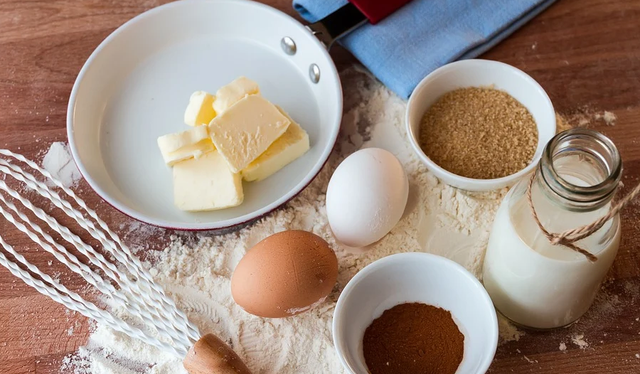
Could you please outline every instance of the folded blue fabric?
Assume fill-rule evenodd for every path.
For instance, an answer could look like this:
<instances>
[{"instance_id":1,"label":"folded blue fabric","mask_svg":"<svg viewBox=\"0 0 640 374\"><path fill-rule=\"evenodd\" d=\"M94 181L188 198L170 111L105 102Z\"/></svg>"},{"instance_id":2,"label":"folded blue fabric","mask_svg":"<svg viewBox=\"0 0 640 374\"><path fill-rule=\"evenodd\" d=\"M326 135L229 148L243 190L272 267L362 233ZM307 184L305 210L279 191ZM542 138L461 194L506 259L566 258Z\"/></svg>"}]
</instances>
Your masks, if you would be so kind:
<instances>
[{"instance_id":1,"label":"folded blue fabric","mask_svg":"<svg viewBox=\"0 0 640 374\"><path fill-rule=\"evenodd\" d=\"M488 50L552 4L556 0L414 0L374 26L368 23L341 39L340 43L344 46L389 88L404 98L408 98L415 87L427 74L446 63L460 59L473 58ZM293 7L310 23L323 18L346 4L347 0L293 0Z\"/></svg>"}]
</instances>

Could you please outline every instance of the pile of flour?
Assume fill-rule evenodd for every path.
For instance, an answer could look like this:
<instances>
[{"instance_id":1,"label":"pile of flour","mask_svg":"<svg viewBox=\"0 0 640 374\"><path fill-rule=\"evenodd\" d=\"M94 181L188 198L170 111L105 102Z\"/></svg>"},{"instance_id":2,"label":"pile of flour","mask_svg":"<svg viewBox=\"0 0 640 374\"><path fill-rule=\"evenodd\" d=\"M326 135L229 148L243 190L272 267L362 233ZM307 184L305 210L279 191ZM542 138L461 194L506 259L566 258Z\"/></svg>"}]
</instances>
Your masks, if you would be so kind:
<instances>
[{"instance_id":1,"label":"pile of flour","mask_svg":"<svg viewBox=\"0 0 640 374\"><path fill-rule=\"evenodd\" d=\"M358 69L351 69L342 74L345 102L345 113L337 146L327 164L312 184L286 206L254 224L239 231L218 236L205 233L171 236L171 243L164 251L153 254L146 264L154 278L176 301L203 333L212 332L228 342L255 373L344 373L332 344L331 331L332 315L338 296L349 280L362 268L380 258L399 252L430 252L453 259L477 276L481 275L482 261L495 211L506 191L477 194L469 194L440 183L420 162L409 147L403 121L406 104L365 72ZM234 303L230 291L230 278L235 267L248 249L271 234L288 229L298 229L310 231L324 238L336 252L339 260L339 275L337 285L325 302L307 313L285 319L264 319L247 314ZM385 238L365 249L356 250L345 247L335 241L327 222L325 207L326 188L333 171L346 156L363 147L381 147L393 152L400 160L409 176L410 194L408 206L401 221ZM86 347L64 360L62 372L103 374L112 373L185 373L180 360L112 330L98 323ZM514 339L520 336L511 329L507 338Z\"/></svg>"},{"instance_id":2,"label":"pile of flour","mask_svg":"<svg viewBox=\"0 0 640 374\"><path fill-rule=\"evenodd\" d=\"M50 173L66 187L74 187L81 178L81 174L72 158L68 144L61 142L53 142L42 160L42 167ZM47 180L47 184L54 186L51 182Z\"/></svg>"}]
</instances>

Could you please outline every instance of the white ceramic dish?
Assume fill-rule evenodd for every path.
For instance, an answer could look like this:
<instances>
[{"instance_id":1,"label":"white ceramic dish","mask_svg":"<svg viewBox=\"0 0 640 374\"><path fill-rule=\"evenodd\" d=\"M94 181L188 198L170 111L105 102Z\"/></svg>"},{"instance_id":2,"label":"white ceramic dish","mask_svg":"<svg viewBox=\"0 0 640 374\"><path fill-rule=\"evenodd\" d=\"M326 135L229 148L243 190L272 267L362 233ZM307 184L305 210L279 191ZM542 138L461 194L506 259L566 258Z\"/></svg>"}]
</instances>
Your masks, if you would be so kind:
<instances>
[{"instance_id":1,"label":"white ceramic dish","mask_svg":"<svg viewBox=\"0 0 640 374\"><path fill-rule=\"evenodd\" d=\"M484 374L489 367L496 352L498 337L498 328L496 312L486 291L477 279L460 265L443 257L424 253L404 253L386 257L371 264L358 272L341 293L335 309L333 323L333 334L334 344L343 365L348 372L354 374L367 374L362 348L362 340L367 327L386 310L396 305L407 302L420 302L440 307L450 311L461 331L465 335L463 360L457 371L458 374Z\"/></svg>"},{"instance_id":2,"label":"white ceramic dish","mask_svg":"<svg viewBox=\"0 0 640 374\"><path fill-rule=\"evenodd\" d=\"M472 191L484 191L497 189L512 185L522 177L530 172L537 164L547 143L556 134L556 120L554 108L548 96L542 87L531 77L515 67L499 62L487 60L473 59L450 63L435 70L422 80L413 92L407 105L406 120L407 131L411 145L418 156L427 167L440 179L446 183L455 187ZM419 128L422 117L426 111L439 97L448 92L456 89L472 86L478 87L485 86L493 86L498 89L504 90L525 106L532 115L537 124L538 132L538 145L531 163L525 168L514 174L505 177L494 179L476 179L459 176L444 169L429 159L422 150L419 144Z\"/></svg>"},{"instance_id":3,"label":"white ceramic dish","mask_svg":"<svg viewBox=\"0 0 640 374\"><path fill-rule=\"evenodd\" d=\"M133 218L158 226L190 230L218 229L238 225L262 216L288 201L310 183L327 160L338 134L342 111L342 93L337 71L326 49L307 29L288 15L265 5L248 1L218 0L190 0L170 3L141 14L116 30L94 51L79 74L70 97L67 121L68 136L73 156L82 174L94 190L111 205ZM264 96L287 111L309 133L311 148L305 155L264 181L245 184L245 202L238 207L219 211L196 213L182 212L173 206L172 170L164 165L156 143L157 136L188 129L183 122L183 114L192 91L200 90L212 92L241 75L257 80ZM290 56L284 52L280 43L285 35L297 43L297 54ZM318 64L321 76L317 85L309 77L309 67Z\"/></svg>"}]
</instances>

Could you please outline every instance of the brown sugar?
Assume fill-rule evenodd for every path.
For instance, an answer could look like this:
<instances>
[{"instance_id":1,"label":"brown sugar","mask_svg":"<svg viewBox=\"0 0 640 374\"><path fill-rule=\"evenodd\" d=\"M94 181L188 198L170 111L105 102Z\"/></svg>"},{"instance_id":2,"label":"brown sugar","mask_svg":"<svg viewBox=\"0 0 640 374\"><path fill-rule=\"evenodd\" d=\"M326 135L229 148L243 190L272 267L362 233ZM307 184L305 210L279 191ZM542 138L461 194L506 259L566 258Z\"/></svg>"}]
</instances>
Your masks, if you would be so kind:
<instances>
[{"instance_id":1,"label":"brown sugar","mask_svg":"<svg viewBox=\"0 0 640 374\"><path fill-rule=\"evenodd\" d=\"M526 107L504 91L491 88L468 87L455 90L447 93L438 99L427 111L423 117L420 127L419 141L422 149L431 160L444 169L461 176L479 179L492 179L511 175L526 167L532 160L537 147L538 135L536 123Z\"/></svg>"},{"instance_id":2,"label":"brown sugar","mask_svg":"<svg viewBox=\"0 0 640 374\"><path fill-rule=\"evenodd\" d=\"M366 329L363 341L363 349L366 364L371 374L392 374L405 373L428 374L454 374L462 360L464 352L464 335L460 332L449 311L433 306L420 303L404 303L387 310Z\"/></svg>"}]
</instances>

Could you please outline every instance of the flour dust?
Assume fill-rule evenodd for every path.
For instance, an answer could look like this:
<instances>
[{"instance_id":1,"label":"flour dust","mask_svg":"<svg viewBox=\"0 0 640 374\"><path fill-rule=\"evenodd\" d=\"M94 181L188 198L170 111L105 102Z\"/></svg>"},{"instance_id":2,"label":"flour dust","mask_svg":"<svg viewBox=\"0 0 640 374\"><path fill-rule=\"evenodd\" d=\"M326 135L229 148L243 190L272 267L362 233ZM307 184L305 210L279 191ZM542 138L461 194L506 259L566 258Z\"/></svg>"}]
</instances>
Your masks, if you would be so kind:
<instances>
[{"instance_id":1,"label":"flour dust","mask_svg":"<svg viewBox=\"0 0 640 374\"><path fill-rule=\"evenodd\" d=\"M172 236L170 245L162 251L152 254L145 263L157 283L161 285L203 333L213 333L229 343L255 373L344 373L333 346L331 334L332 315L338 296L349 280L362 268L378 259L398 252L428 252L451 258L480 278L482 261L494 213L506 191L470 194L445 185L427 171L409 147L403 119L407 104L361 69L352 68L342 74L345 101L342 127L336 147L327 164L311 185L284 207L255 223L238 231L217 236L205 233ZM230 278L234 269L247 250L269 235L289 229L307 230L323 237L335 251L339 260L339 275L337 284L325 302L310 311L294 317L279 319L265 319L250 315L235 304L230 293ZM389 150L399 158L408 174L410 183L410 198L404 216L395 228L380 241L364 249L347 248L335 241L326 218L325 197L328 180L337 166L346 156L364 147L379 147ZM75 374L146 373L152 374L185 373L180 360L112 330L98 323L86 346L64 360L62 372ZM509 329L507 339L518 339L521 333ZM126 311L117 308L115 313L126 317Z\"/></svg>"},{"instance_id":2,"label":"flour dust","mask_svg":"<svg viewBox=\"0 0 640 374\"><path fill-rule=\"evenodd\" d=\"M53 142L42 160L42 167L50 173L54 177L60 181L65 187L74 187L81 178L81 174L76 165L71 155L68 144L61 142ZM54 186L51 182L47 181L47 185Z\"/></svg>"}]
</instances>

